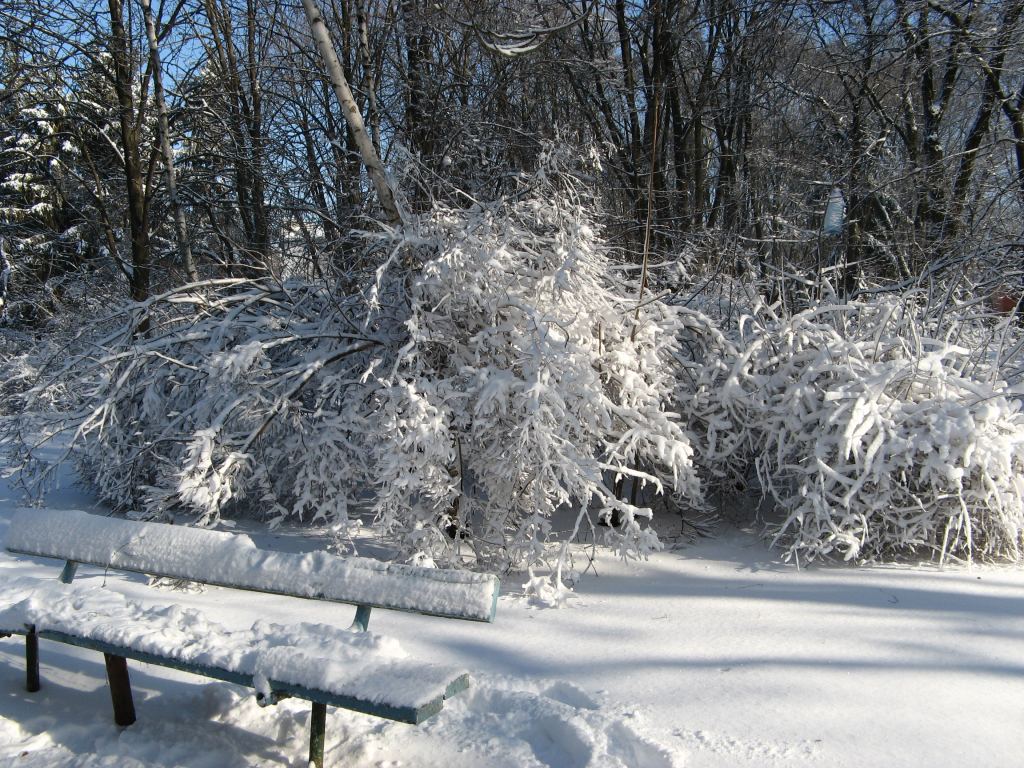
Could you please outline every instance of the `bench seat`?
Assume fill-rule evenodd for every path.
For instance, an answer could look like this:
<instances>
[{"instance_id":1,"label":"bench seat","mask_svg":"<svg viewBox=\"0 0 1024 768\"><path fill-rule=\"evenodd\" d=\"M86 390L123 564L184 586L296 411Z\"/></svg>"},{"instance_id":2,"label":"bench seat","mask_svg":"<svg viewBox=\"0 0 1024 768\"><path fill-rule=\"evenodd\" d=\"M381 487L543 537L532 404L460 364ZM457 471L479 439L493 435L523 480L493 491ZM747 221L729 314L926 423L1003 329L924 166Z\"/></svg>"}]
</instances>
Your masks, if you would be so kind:
<instances>
[{"instance_id":1,"label":"bench seat","mask_svg":"<svg viewBox=\"0 0 1024 768\"><path fill-rule=\"evenodd\" d=\"M156 664L254 688L260 704L272 704L289 695L312 702L309 763L323 767L327 705L331 705L416 725L440 711L445 699L467 688L471 680L465 670L407 658L396 642L367 631L372 609L381 608L479 622L494 621L500 582L493 575L412 566L318 552L301 554L263 550L244 534L104 517L78 511L24 510L15 514L6 536L5 549L15 554L64 560L59 582L23 577L0 582L0 635L25 635L26 690L39 691L39 638L48 639L103 652L116 723L126 727L136 720L126 659ZM275 624L260 620L244 631L227 629L196 610L129 599L112 589L74 582L79 564L302 599L315 612L317 600L353 604L356 608L352 626L346 629L319 623Z\"/></svg>"},{"instance_id":2,"label":"bench seat","mask_svg":"<svg viewBox=\"0 0 1024 768\"><path fill-rule=\"evenodd\" d=\"M302 698L417 725L440 710L445 699L467 688L470 675L463 669L408 659L394 640L368 632L353 632L328 625L305 623L286 625L257 622L248 630L234 631L224 628L198 611L173 606L143 607L110 589L27 578L8 580L0 588L0 634L23 634L33 626L38 636L148 663L153 663L254 688L263 702L301 692Z\"/></svg>"}]
</instances>

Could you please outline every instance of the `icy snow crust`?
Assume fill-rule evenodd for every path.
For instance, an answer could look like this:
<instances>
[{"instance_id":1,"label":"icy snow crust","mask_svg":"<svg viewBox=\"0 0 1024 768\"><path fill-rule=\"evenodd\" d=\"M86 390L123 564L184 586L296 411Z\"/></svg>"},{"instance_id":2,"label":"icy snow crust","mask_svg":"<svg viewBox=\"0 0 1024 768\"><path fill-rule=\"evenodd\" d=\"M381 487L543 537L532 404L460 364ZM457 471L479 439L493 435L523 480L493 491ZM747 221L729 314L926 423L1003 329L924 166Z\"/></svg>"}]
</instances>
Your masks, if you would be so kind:
<instances>
[{"instance_id":1,"label":"icy snow crust","mask_svg":"<svg viewBox=\"0 0 1024 768\"><path fill-rule=\"evenodd\" d=\"M143 523L93 515L85 512L26 509L17 511L7 536L6 546L11 552L70 560L94 565L263 592L373 606L476 621L493 621L499 588L498 579L489 575L418 567L354 557L341 558L324 552L286 553L259 549L247 535L156 523Z\"/></svg>"},{"instance_id":2,"label":"icy snow crust","mask_svg":"<svg viewBox=\"0 0 1024 768\"><path fill-rule=\"evenodd\" d=\"M462 669L408 660L397 641L367 632L353 632L326 625L302 623L290 627L257 620L248 631L230 631L207 618L201 611L174 606L145 608L108 589L27 578L5 580L0 590L0 631L23 632L26 625L35 625L38 631L54 631L186 663L225 670L251 680L258 692L270 694L270 680L380 705L417 709L444 698L449 688L467 674Z\"/></svg>"}]
</instances>

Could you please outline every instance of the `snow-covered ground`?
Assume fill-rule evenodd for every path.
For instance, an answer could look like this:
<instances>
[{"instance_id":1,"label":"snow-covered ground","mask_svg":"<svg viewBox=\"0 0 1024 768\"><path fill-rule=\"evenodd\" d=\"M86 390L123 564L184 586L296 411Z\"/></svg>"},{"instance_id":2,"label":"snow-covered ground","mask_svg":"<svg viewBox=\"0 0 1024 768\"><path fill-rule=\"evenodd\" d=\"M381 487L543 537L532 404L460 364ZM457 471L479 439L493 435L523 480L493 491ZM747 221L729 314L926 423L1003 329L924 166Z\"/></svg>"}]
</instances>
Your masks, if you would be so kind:
<instances>
[{"instance_id":1,"label":"snow-covered ground","mask_svg":"<svg viewBox=\"0 0 1024 768\"><path fill-rule=\"evenodd\" d=\"M370 629L394 637L415 657L468 667L476 679L471 691L450 702L441 715L417 728L331 709L328 722L328 765L581 768L595 766L723 768L771 766L902 766L1011 768L1024 764L1024 572L1017 568L815 568L799 571L783 563L750 532L726 527L717 537L683 545L635 565L602 558L561 610L538 608L523 596L518 580L507 581L493 626L375 611ZM0 766L304 766L309 712L304 701L259 708L250 690L130 662L139 721L125 730L113 725L100 654L42 641L43 689L35 695L23 691L23 642L15 637L0 641ZM348 626L352 608L210 588L199 592L150 587L139 577L82 569L79 580L159 603L177 603L202 611L228 627L245 628L259 619L279 623L307 621ZM55 562L0 555L0 578L58 575ZM291 551L314 548L317 542L286 531L261 536L263 545ZM0 484L0 539L17 502L12 491ZM88 500L72 491L50 497L50 508L84 507Z\"/></svg>"}]
</instances>

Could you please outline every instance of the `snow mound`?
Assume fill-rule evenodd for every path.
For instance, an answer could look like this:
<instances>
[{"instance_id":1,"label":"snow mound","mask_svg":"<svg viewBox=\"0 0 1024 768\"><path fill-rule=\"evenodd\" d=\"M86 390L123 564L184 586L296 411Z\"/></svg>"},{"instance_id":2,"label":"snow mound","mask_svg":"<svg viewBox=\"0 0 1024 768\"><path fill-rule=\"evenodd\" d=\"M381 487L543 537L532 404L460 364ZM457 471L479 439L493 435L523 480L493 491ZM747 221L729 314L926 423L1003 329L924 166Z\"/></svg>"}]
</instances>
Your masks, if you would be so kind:
<instances>
[{"instance_id":1,"label":"snow mound","mask_svg":"<svg viewBox=\"0 0 1024 768\"><path fill-rule=\"evenodd\" d=\"M439 715L419 727L390 722L338 709L329 708L325 760L328 765L443 768L680 768L681 757L640 734L634 715L594 702L585 692L567 682L543 683L521 678L501 677L477 681L470 691L451 700ZM31 768L181 768L239 768L268 765L305 766L310 712L306 702L286 701L275 707L260 708L242 688L222 683L170 687L173 692L137 698L138 722L128 729L116 728L107 709L104 690L67 692L56 679L41 692L38 708L19 707L22 720L6 718L15 703L0 701L0 764ZM9 664L3 677L14 677ZM12 650L5 642L2 656Z\"/></svg>"},{"instance_id":2,"label":"snow mound","mask_svg":"<svg viewBox=\"0 0 1024 768\"><path fill-rule=\"evenodd\" d=\"M479 682L465 695L450 703L450 709L427 723L420 733L409 737L406 744L392 744L389 750L405 765L425 765L421 755L449 753L435 764L461 768L480 765L531 768L672 768L683 765L680 759L633 728L630 722L637 715L604 707L573 684L566 682L525 681L519 678L499 677Z\"/></svg>"}]
</instances>

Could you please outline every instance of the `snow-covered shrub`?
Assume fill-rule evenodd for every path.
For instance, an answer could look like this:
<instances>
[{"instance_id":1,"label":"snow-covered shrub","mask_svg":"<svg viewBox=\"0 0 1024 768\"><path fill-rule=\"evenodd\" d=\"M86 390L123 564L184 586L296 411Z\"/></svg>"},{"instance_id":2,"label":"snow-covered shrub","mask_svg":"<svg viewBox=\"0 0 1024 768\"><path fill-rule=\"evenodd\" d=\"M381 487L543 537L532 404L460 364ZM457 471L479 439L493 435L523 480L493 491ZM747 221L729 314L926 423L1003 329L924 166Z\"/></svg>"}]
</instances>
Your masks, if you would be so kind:
<instances>
[{"instance_id":1,"label":"snow-covered shrub","mask_svg":"<svg viewBox=\"0 0 1024 768\"><path fill-rule=\"evenodd\" d=\"M659 297L665 323L672 329L677 341L671 351L675 392L672 409L678 413L692 446L692 461L700 479L702 495L685 499L686 508L674 510L682 513L684 524L699 532L708 532L714 523L712 504L721 505L729 496L740 494L745 496L754 477L755 447L759 441L755 423L746 412L748 402L743 398L726 398L722 396L725 383L739 354L739 337L736 320L760 302L758 285L722 274L720 267L708 269L703 263L716 244L694 238L685 243L677 259L649 265L646 273L649 295ZM642 268L639 264L626 263L615 267L624 279L637 278Z\"/></svg>"},{"instance_id":2,"label":"snow-covered shrub","mask_svg":"<svg viewBox=\"0 0 1024 768\"><path fill-rule=\"evenodd\" d=\"M72 354L71 350L80 349L77 337L81 331L83 318L95 317L100 306L109 306L109 287L100 285L101 280L91 273L77 272L17 290L10 288L6 298L17 297L1 306L6 315L0 312L0 417L18 415L26 405L25 396L40 376L40 369L50 360L58 356L65 360ZM61 396L59 385L36 394L35 402L59 407ZM5 277L0 273L0 284Z\"/></svg>"},{"instance_id":3,"label":"snow-covered shrub","mask_svg":"<svg viewBox=\"0 0 1024 768\"><path fill-rule=\"evenodd\" d=\"M22 408L22 396L25 390L29 389L37 373L36 367L39 361L34 353L39 345L31 336L6 327L0 334L0 419L16 415Z\"/></svg>"},{"instance_id":4,"label":"snow-covered shrub","mask_svg":"<svg viewBox=\"0 0 1024 768\"><path fill-rule=\"evenodd\" d=\"M260 494L269 489L253 484L234 489L237 474L252 475L255 468L239 457L246 442L284 436L257 433L266 416L288 418L294 405L274 398L287 393L315 362L305 356L328 353L334 346L320 338L320 319L329 327L339 309L323 291L311 286L225 280L169 292L140 305L132 305L101 322L110 332L105 336L95 332L82 354L57 357L44 367L22 417L22 431L32 442L21 449L28 458L35 447L62 433L71 436L66 450L78 461L82 479L114 507L159 515L183 509L196 513L200 519L215 520L224 504L246 490ZM152 327L147 338L135 338L134 330L145 316ZM29 471L50 472L52 464L29 464ZM276 448L262 455L273 458Z\"/></svg>"},{"instance_id":5,"label":"snow-covered shrub","mask_svg":"<svg viewBox=\"0 0 1024 768\"><path fill-rule=\"evenodd\" d=\"M762 442L756 458L760 482L784 514L772 531L789 556L801 560L838 555L847 560L863 561L928 554L938 558L1021 558L1024 533L1024 414L1004 382L994 379L992 360L987 364L970 348L920 334L930 323L915 297L907 296L844 304L824 304L786 318L763 308L743 320L741 350L719 395L726 402L741 401Z\"/></svg>"},{"instance_id":6,"label":"snow-covered shrub","mask_svg":"<svg viewBox=\"0 0 1024 768\"><path fill-rule=\"evenodd\" d=\"M678 354L671 312L657 301L636 310L637 299L610 277L606 248L586 204L542 179L531 194L465 210L439 206L397 231L368 236L368 254L385 254L361 295L341 296L326 286L300 282L217 280L176 290L126 309L121 330L98 342L91 352L45 371L24 418L22 434L36 433L43 441L67 431L84 479L116 507L154 515L182 514L204 524L235 513L343 522L354 505L371 509L408 552L451 563L471 553L477 564L501 568L528 565L541 558L555 509L574 508L577 530L615 514L620 525L606 532L623 554L643 554L658 545L643 519L652 513L616 497L609 487L616 476L627 476L662 493L698 496L689 439L668 406L674 386L672 359ZM64 393L73 413L51 417L42 395L52 385ZM142 339L132 334L144 314L150 329Z\"/></svg>"},{"instance_id":7,"label":"snow-covered shrub","mask_svg":"<svg viewBox=\"0 0 1024 768\"><path fill-rule=\"evenodd\" d=\"M677 337L680 342L675 359L677 392L675 407L679 412L693 443L694 459L706 496L713 491L726 495L745 489L753 467L756 446L760 437L756 433L756 423L748 412L749 401L744 397L731 397L725 386L739 354L735 341L723 332L725 325L721 316L716 318L682 304L673 308Z\"/></svg>"},{"instance_id":8,"label":"snow-covered shrub","mask_svg":"<svg viewBox=\"0 0 1024 768\"><path fill-rule=\"evenodd\" d=\"M440 515L448 515L456 530L471 530L474 541L500 541L510 562L531 562L538 557L554 511L565 504L578 508L577 526L616 514L621 523L616 540L624 552L647 552L657 541L637 520L650 514L612 495L607 475L625 475L660 492L671 490L692 498L698 495L688 438L667 406L674 386L672 360L676 345L669 310L654 301L634 320L635 297L619 292L609 278L606 251L587 208L569 197L537 197L467 210L435 209L404 242L421 249L424 265L412 287L408 341L392 370L381 377L387 422L403 458L393 464L395 445L383 445L376 463L388 480L377 511L387 523L407 529L411 520L427 528ZM404 490L415 482L419 493Z\"/></svg>"}]
</instances>

